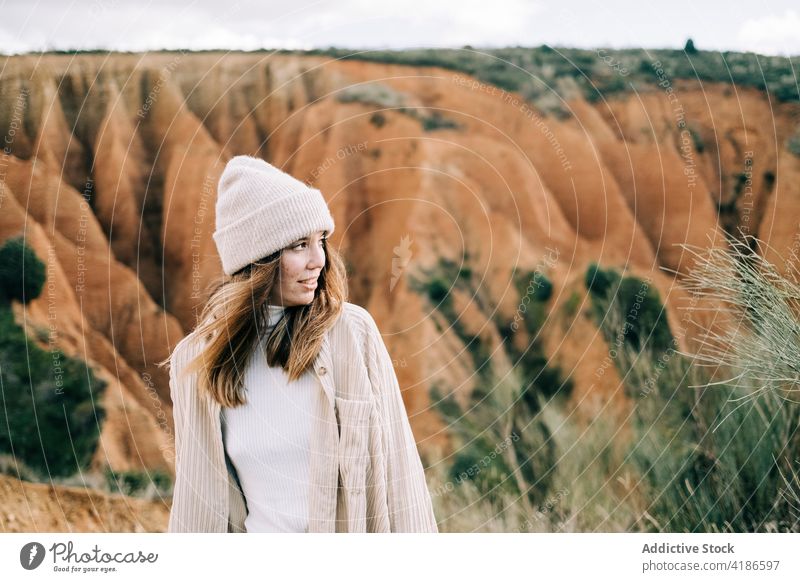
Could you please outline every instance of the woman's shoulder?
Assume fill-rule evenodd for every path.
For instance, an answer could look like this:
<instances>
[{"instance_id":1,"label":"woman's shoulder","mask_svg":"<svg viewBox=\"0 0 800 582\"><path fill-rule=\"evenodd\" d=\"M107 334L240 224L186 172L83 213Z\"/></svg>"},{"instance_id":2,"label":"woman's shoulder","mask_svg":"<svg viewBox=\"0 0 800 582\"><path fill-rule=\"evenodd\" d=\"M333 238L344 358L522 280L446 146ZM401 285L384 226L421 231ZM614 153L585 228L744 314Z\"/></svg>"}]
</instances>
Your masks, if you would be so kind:
<instances>
[{"instance_id":1,"label":"woman's shoulder","mask_svg":"<svg viewBox=\"0 0 800 582\"><path fill-rule=\"evenodd\" d=\"M363 307L357 304L349 302L344 302L343 304L342 317L347 319L351 324L368 325L375 322L374 321L370 313Z\"/></svg>"},{"instance_id":2,"label":"woman's shoulder","mask_svg":"<svg viewBox=\"0 0 800 582\"><path fill-rule=\"evenodd\" d=\"M199 355L202 349L202 342L196 329L185 336L176 344L171 353L170 358L170 366L171 370L179 369Z\"/></svg>"},{"instance_id":3,"label":"woman's shoulder","mask_svg":"<svg viewBox=\"0 0 800 582\"><path fill-rule=\"evenodd\" d=\"M381 335L374 319L370 313L362 306L348 302L344 302L340 321L345 325L359 338L365 342Z\"/></svg>"},{"instance_id":4,"label":"woman's shoulder","mask_svg":"<svg viewBox=\"0 0 800 582\"><path fill-rule=\"evenodd\" d=\"M374 342L381 337L374 319L370 313L362 306L348 302L344 302L339 317L333 326L327 331L334 353L343 358L352 358L355 353L360 353L364 359L373 348Z\"/></svg>"}]
</instances>

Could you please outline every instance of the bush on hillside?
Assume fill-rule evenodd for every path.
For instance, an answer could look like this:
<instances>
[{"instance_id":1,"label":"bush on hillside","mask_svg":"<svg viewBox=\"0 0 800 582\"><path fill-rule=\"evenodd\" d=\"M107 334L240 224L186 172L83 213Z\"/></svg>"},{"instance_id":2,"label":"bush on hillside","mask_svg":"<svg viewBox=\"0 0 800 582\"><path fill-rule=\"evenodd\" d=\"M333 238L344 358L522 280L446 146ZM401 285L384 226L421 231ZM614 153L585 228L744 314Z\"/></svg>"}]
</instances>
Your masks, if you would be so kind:
<instances>
[{"instance_id":1,"label":"bush on hillside","mask_svg":"<svg viewBox=\"0 0 800 582\"><path fill-rule=\"evenodd\" d=\"M0 248L0 300L6 301L15 300L26 303L40 296L46 279L45 265L41 262L35 253L24 241L22 237L8 239Z\"/></svg>"},{"instance_id":2,"label":"bush on hillside","mask_svg":"<svg viewBox=\"0 0 800 582\"><path fill-rule=\"evenodd\" d=\"M6 306L0 306L0 384L3 401L3 417L0 421L0 454L12 455L40 474L43 479L66 476L87 468L96 449L104 413L99 401L105 383L96 379L85 363L68 357L59 350L45 351L27 337L22 329L15 323L12 311Z\"/></svg>"}]
</instances>

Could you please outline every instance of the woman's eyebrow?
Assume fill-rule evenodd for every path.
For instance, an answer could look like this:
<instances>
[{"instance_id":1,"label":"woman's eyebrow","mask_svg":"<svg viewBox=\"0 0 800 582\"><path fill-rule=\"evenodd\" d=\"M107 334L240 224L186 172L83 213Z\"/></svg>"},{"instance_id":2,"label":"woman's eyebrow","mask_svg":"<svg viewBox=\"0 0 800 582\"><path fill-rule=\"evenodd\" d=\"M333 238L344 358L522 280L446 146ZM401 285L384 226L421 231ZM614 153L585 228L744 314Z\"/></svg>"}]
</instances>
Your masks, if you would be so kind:
<instances>
[{"instance_id":1,"label":"woman's eyebrow","mask_svg":"<svg viewBox=\"0 0 800 582\"><path fill-rule=\"evenodd\" d=\"M295 244L301 242L307 241L310 237L311 236L307 236L296 240L291 244ZM328 232L326 229L321 236L323 238L327 236L328 236Z\"/></svg>"}]
</instances>

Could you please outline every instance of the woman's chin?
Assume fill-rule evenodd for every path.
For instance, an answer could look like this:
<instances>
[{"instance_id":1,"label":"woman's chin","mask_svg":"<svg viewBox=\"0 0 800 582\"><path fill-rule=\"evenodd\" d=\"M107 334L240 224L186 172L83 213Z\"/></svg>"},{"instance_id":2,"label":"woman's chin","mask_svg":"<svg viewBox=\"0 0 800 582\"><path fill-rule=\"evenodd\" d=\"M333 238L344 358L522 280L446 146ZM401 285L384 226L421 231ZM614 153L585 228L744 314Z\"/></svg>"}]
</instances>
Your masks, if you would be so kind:
<instances>
[{"instance_id":1,"label":"woman's chin","mask_svg":"<svg viewBox=\"0 0 800 582\"><path fill-rule=\"evenodd\" d=\"M298 305L307 305L312 303L315 297L315 290L301 293L294 298L293 304Z\"/></svg>"}]
</instances>

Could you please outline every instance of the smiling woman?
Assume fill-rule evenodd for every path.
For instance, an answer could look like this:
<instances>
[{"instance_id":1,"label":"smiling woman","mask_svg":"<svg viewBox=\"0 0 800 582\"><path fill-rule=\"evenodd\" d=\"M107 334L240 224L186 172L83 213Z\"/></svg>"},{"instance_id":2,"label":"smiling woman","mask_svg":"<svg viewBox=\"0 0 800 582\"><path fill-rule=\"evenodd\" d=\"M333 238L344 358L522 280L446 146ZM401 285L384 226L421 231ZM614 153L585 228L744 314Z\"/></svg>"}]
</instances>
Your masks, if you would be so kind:
<instances>
[{"instance_id":1,"label":"smiling woman","mask_svg":"<svg viewBox=\"0 0 800 582\"><path fill-rule=\"evenodd\" d=\"M200 325L176 346L170 358L170 384L175 418L176 480L168 531L293 532L438 532L424 473L389 354L372 317L362 308L348 302L345 270L339 254L326 243L335 226L322 194L260 159L238 155L227 164L218 185L216 242L225 275L203 309Z\"/></svg>"}]
</instances>

